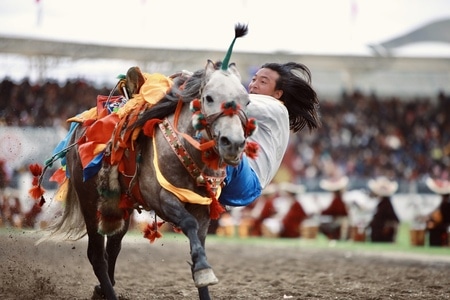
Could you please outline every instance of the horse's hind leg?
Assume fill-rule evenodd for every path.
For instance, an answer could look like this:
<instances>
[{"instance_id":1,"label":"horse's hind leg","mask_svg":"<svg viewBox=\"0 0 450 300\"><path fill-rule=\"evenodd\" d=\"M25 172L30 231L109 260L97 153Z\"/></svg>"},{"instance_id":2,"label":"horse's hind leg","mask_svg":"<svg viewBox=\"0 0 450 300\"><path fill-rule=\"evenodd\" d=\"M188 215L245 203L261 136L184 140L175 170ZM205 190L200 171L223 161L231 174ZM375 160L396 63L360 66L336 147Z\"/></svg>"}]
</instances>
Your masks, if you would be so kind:
<instances>
[{"instance_id":1,"label":"horse's hind leg","mask_svg":"<svg viewBox=\"0 0 450 300\"><path fill-rule=\"evenodd\" d=\"M108 272L110 280L113 286L115 285L115 267L118 256L121 250L122 244L122 240L124 236L128 230L130 219L125 220L125 226L123 230L116 234L107 238L106 252L108 264Z\"/></svg>"},{"instance_id":2,"label":"horse's hind leg","mask_svg":"<svg viewBox=\"0 0 450 300\"><path fill-rule=\"evenodd\" d=\"M96 276L99 281L100 285L95 287L95 292L99 297L107 299L111 299L116 300L117 298L113 288L113 284L110 278L108 268L107 254L106 254L104 245L105 237L101 235L96 232L89 232L89 237L87 253L88 258L93 268L94 272Z\"/></svg>"},{"instance_id":3,"label":"horse's hind leg","mask_svg":"<svg viewBox=\"0 0 450 300\"><path fill-rule=\"evenodd\" d=\"M112 291L114 297L116 297L113 288L115 284L115 267L118 256L121 250L122 240L128 229L129 224L129 220L126 220L124 230L112 236L107 236L106 251L104 257L107 262L107 273L109 278L109 282L104 276L105 272L103 268L99 268L99 273L98 275L94 266L94 271L96 275L100 282L100 284L96 286L94 291L95 295L101 298L112 299L116 299L109 297L113 297L109 291ZM89 249L88 251L88 257L89 255ZM91 264L94 265L91 260ZM102 280L99 276L101 276Z\"/></svg>"}]
</instances>

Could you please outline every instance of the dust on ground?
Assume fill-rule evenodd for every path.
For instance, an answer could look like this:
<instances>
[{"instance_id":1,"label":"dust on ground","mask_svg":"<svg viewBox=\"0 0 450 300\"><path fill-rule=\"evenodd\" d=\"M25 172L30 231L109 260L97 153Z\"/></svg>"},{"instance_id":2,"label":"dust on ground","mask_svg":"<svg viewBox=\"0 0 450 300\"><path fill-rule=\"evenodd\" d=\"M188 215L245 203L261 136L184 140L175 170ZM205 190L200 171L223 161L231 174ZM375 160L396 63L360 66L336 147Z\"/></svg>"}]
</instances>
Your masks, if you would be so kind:
<instances>
[{"instance_id":1,"label":"dust on ground","mask_svg":"<svg viewBox=\"0 0 450 300\"><path fill-rule=\"evenodd\" d=\"M421 255L407 255L388 253L372 253L332 249L321 249L272 245L257 245L242 243L232 243L207 240L207 256L220 283L209 288L212 299L340 299L344 300L361 299L400 299L404 300L423 299L450 299L450 256L432 257ZM90 299L97 281L86 256L86 239L75 242L45 242L36 246L35 242L42 236L33 232L15 231L11 232L0 232L0 299ZM126 236L116 267L116 291L121 300L150 299L198 299L188 264L190 260L188 242L184 237L165 236L153 244L138 235Z\"/></svg>"}]
</instances>

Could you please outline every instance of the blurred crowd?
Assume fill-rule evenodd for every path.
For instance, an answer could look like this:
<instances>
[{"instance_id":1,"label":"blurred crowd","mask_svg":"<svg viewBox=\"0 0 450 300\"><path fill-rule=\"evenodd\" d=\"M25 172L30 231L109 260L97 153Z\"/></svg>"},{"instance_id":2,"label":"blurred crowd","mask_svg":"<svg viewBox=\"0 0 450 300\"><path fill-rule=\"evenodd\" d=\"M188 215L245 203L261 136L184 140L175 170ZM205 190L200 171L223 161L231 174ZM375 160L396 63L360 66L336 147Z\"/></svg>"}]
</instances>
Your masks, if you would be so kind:
<instances>
[{"instance_id":1,"label":"blurred crowd","mask_svg":"<svg viewBox=\"0 0 450 300\"><path fill-rule=\"evenodd\" d=\"M295 184L301 183L307 191L320 190L319 179L342 175L348 176L351 188L358 188L358 182L365 186L368 180L381 176L394 179L400 183L399 190L403 192L412 191L403 189L402 182L423 182L428 176L449 179L450 161L450 111L450 97L442 92L429 98L419 97L406 99L398 97L379 97L375 94L365 94L356 90L350 93L344 93L335 99L320 99L322 126L319 130L312 132L303 131L299 134L291 136L291 141L276 182L288 181ZM108 95L113 87L97 87L93 84L83 80L68 80L63 84L50 80L42 84L31 83L27 78L18 83L5 78L0 84L0 126L68 127L65 120L96 105L96 95ZM7 219L2 213L3 223L24 223L13 219ZM226 223L226 215L220 220ZM302 215L300 210L295 214Z\"/></svg>"},{"instance_id":2,"label":"blurred crowd","mask_svg":"<svg viewBox=\"0 0 450 300\"><path fill-rule=\"evenodd\" d=\"M53 126L61 126L68 127L65 120L79 113L96 105L96 98L98 94L107 95L110 93L111 88L97 88L92 84L83 80L68 80L62 85L55 81L48 81L42 84L32 83L26 78L19 83L17 83L5 78L0 84L0 125L13 126L34 126L38 127Z\"/></svg>"},{"instance_id":3,"label":"blurred crowd","mask_svg":"<svg viewBox=\"0 0 450 300\"><path fill-rule=\"evenodd\" d=\"M305 132L292 138L291 150L285 157L286 165L291 166L291 171L298 182L307 183L309 179L315 179L330 176L337 172L349 176L354 183L356 179L363 179L367 180L378 176L386 176L401 181L412 182L420 180L429 175L447 177L450 164L450 135L445 133L450 132L450 97L441 92L434 98L401 99L394 97L380 98L375 95L365 95L359 92L355 92L351 94L343 94L341 98L334 101L321 101L321 109L323 126L316 132L309 134Z\"/></svg>"},{"instance_id":4,"label":"blurred crowd","mask_svg":"<svg viewBox=\"0 0 450 300\"><path fill-rule=\"evenodd\" d=\"M450 132L450 97L442 92L432 98L420 98L408 99L393 97L381 98L374 94L367 95L355 90L352 94L344 93L337 99L320 99L323 126L318 130L310 133L305 131L292 136L290 148L284 160L294 181L308 184L308 180L326 177L338 169L340 173L356 178L370 178L381 175L402 180L413 181L433 172L441 172L450 166L450 135L443 133ZM88 82L81 80L68 80L63 85L51 80L42 84L31 84L26 78L19 84L5 78L0 84L0 125L13 126L67 126L65 120L95 105L97 95L108 95L113 87L98 88Z\"/></svg>"}]
</instances>

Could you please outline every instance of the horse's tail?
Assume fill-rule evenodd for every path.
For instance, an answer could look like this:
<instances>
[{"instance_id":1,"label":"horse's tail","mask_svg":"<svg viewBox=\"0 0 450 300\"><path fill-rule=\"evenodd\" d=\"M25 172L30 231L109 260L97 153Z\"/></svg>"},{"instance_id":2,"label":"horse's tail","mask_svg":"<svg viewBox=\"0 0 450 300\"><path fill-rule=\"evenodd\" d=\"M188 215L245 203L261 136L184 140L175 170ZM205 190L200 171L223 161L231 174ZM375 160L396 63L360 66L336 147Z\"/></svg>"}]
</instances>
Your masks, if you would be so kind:
<instances>
[{"instance_id":1,"label":"horse's tail","mask_svg":"<svg viewBox=\"0 0 450 300\"><path fill-rule=\"evenodd\" d=\"M61 240L75 241L80 239L87 234L84 218L81 209L79 200L73 184L69 181L68 186L67 195L64 204L64 210L60 218L56 219L54 223L51 224L44 230L49 233L36 243L40 243L47 240Z\"/></svg>"}]
</instances>

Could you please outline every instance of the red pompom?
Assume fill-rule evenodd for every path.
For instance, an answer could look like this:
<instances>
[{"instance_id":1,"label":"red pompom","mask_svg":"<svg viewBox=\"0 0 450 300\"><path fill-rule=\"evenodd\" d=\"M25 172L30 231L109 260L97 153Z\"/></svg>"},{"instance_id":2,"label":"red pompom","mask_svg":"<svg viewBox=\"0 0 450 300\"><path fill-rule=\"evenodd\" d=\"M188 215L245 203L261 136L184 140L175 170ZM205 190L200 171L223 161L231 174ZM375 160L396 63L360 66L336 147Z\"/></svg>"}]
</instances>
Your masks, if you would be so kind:
<instances>
[{"instance_id":1,"label":"red pompom","mask_svg":"<svg viewBox=\"0 0 450 300\"><path fill-rule=\"evenodd\" d=\"M245 129L245 134L247 137L252 135L256 129L257 125L256 120L255 118L252 118L248 119Z\"/></svg>"},{"instance_id":2,"label":"red pompom","mask_svg":"<svg viewBox=\"0 0 450 300\"><path fill-rule=\"evenodd\" d=\"M257 157L259 148L259 144L255 142L249 141L248 141L246 145L245 152L246 154L249 158L254 159Z\"/></svg>"},{"instance_id":3,"label":"red pompom","mask_svg":"<svg viewBox=\"0 0 450 300\"><path fill-rule=\"evenodd\" d=\"M201 103L199 99L195 99L190 102L190 111L193 112L197 112L201 110Z\"/></svg>"},{"instance_id":4,"label":"red pompom","mask_svg":"<svg viewBox=\"0 0 450 300\"><path fill-rule=\"evenodd\" d=\"M237 112L240 108L239 104L235 104L237 103L234 101L230 101L222 104L222 108L224 115L228 116L232 116L237 113Z\"/></svg>"},{"instance_id":5,"label":"red pompom","mask_svg":"<svg viewBox=\"0 0 450 300\"><path fill-rule=\"evenodd\" d=\"M32 174L32 175L37 177L41 175L43 171L42 165L41 167L40 165L36 163L37 164L33 164L29 165L29 169Z\"/></svg>"}]
</instances>

